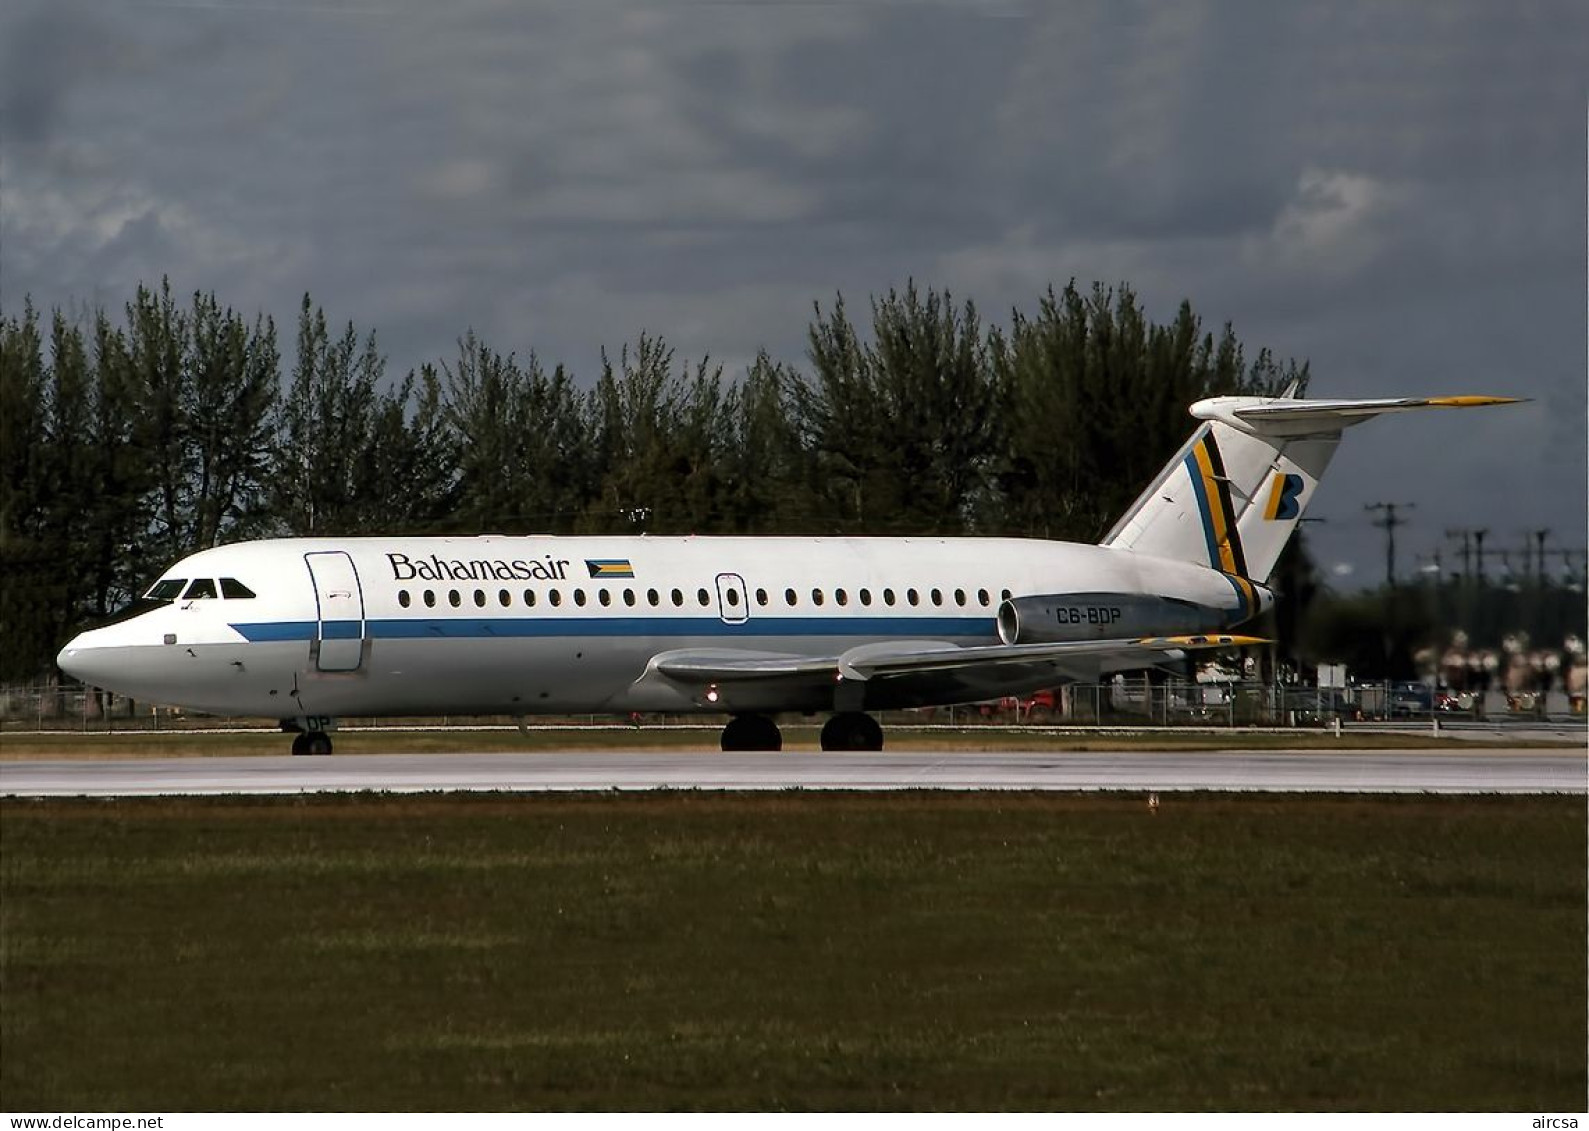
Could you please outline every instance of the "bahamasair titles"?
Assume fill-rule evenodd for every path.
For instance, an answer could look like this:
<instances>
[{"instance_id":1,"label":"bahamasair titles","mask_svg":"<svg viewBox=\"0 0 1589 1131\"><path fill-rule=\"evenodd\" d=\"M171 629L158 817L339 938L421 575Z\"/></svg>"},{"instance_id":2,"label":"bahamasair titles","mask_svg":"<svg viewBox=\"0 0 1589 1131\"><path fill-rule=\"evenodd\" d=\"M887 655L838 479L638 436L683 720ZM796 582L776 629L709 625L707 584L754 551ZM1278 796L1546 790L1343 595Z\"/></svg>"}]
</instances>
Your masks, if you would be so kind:
<instances>
[{"instance_id":1,"label":"bahamasair titles","mask_svg":"<svg viewBox=\"0 0 1589 1131\"><path fill-rule=\"evenodd\" d=\"M1098 545L1007 538L595 537L320 538L260 540L203 550L173 565L136 604L111 623L76 636L58 655L59 667L81 681L137 699L212 713L280 719L298 754L330 754L337 719L362 716L527 715L555 713L702 712L729 716L720 745L731 750L779 750L778 712L828 713L820 738L824 750L881 750L883 731L868 711L980 701L1172 662L1192 650L1254 642L1232 632L1274 604L1266 581L1348 426L1385 413L1510 403L1511 398L1477 396L1339 400L1226 396L1192 404L1193 435Z\"/></svg>"}]
</instances>

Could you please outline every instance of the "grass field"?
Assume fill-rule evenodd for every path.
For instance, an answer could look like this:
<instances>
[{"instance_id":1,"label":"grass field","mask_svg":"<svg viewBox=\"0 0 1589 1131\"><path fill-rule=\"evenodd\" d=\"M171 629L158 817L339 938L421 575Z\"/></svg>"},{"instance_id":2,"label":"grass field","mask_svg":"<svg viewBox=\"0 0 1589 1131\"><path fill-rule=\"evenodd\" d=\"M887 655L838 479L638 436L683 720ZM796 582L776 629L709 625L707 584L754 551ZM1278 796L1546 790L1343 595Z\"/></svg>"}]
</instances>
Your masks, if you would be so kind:
<instances>
[{"instance_id":1,"label":"grass field","mask_svg":"<svg viewBox=\"0 0 1589 1131\"><path fill-rule=\"evenodd\" d=\"M687 1108L1583 1110L1586 1094L1586 818L1582 798L1284 798L1172 795L1154 815L1138 797L950 794L688 794L0 802L0 1107L16 1110Z\"/></svg>"}]
</instances>

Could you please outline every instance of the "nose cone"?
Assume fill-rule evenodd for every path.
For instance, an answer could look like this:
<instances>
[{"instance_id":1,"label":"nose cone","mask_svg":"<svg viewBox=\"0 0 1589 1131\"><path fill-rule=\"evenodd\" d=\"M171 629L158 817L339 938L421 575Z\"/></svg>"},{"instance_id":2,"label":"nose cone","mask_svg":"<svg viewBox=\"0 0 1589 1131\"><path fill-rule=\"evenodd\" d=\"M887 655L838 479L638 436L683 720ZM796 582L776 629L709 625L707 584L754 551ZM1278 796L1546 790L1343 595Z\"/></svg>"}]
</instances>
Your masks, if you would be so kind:
<instances>
[{"instance_id":1,"label":"nose cone","mask_svg":"<svg viewBox=\"0 0 1589 1131\"><path fill-rule=\"evenodd\" d=\"M84 634L79 634L70 641L58 654L55 661L59 669L64 673L76 679L82 680L85 678L80 673L80 658L84 652L82 644Z\"/></svg>"},{"instance_id":2,"label":"nose cone","mask_svg":"<svg viewBox=\"0 0 1589 1131\"><path fill-rule=\"evenodd\" d=\"M115 647L119 642L113 637L114 629L93 629L78 634L57 654L56 663L63 673L83 683L113 691L121 691L128 675L128 659L125 648Z\"/></svg>"},{"instance_id":3,"label":"nose cone","mask_svg":"<svg viewBox=\"0 0 1589 1131\"><path fill-rule=\"evenodd\" d=\"M55 661L61 671L79 682L102 688L114 689L114 675L106 661L107 649L96 646L94 630L76 635L58 654Z\"/></svg>"}]
</instances>

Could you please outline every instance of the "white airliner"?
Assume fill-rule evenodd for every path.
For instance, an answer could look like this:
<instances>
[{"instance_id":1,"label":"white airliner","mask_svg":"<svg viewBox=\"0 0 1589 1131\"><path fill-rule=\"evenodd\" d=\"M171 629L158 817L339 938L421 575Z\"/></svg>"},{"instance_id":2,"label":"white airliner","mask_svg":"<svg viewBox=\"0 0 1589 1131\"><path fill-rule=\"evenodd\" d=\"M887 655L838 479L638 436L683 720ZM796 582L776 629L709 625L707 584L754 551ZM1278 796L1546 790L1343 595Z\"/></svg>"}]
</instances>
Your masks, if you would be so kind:
<instances>
[{"instance_id":1,"label":"white airliner","mask_svg":"<svg viewBox=\"0 0 1589 1131\"><path fill-rule=\"evenodd\" d=\"M1464 396L1360 400L1216 397L1192 405L1197 431L1099 545L1002 538L883 538L578 536L272 539L207 549L177 562L122 618L73 638L57 657L61 669L82 681L142 700L221 714L276 717L295 735L293 753L327 754L338 717L709 711L731 715L720 742L724 750L779 750L778 712L833 713L820 733L823 750L881 750L883 731L867 711L975 701L1155 666L1192 649L1253 642L1226 632L1273 605L1266 580L1347 426L1389 411L1511 403L1511 398Z\"/></svg>"}]
</instances>

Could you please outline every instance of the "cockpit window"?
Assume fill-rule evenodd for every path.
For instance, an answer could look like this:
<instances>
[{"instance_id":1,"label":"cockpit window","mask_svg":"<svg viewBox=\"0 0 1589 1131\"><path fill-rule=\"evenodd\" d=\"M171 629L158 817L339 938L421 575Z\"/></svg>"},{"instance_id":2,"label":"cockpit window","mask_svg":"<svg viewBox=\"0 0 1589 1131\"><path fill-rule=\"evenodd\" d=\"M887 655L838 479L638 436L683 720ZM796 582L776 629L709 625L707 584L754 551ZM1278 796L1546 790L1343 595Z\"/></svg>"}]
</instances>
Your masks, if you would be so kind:
<instances>
[{"instance_id":1,"label":"cockpit window","mask_svg":"<svg viewBox=\"0 0 1589 1131\"><path fill-rule=\"evenodd\" d=\"M171 601L177 599L186 583L186 579L165 579L157 582L146 594L146 598L152 600Z\"/></svg>"},{"instance_id":2,"label":"cockpit window","mask_svg":"<svg viewBox=\"0 0 1589 1131\"><path fill-rule=\"evenodd\" d=\"M222 596L228 599L242 599L253 598L257 595L246 586L234 578L220 578L220 584Z\"/></svg>"},{"instance_id":3,"label":"cockpit window","mask_svg":"<svg viewBox=\"0 0 1589 1131\"><path fill-rule=\"evenodd\" d=\"M215 598L217 594L214 579L202 578L191 582L184 594L184 599Z\"/></svg>"}]
</instances>

